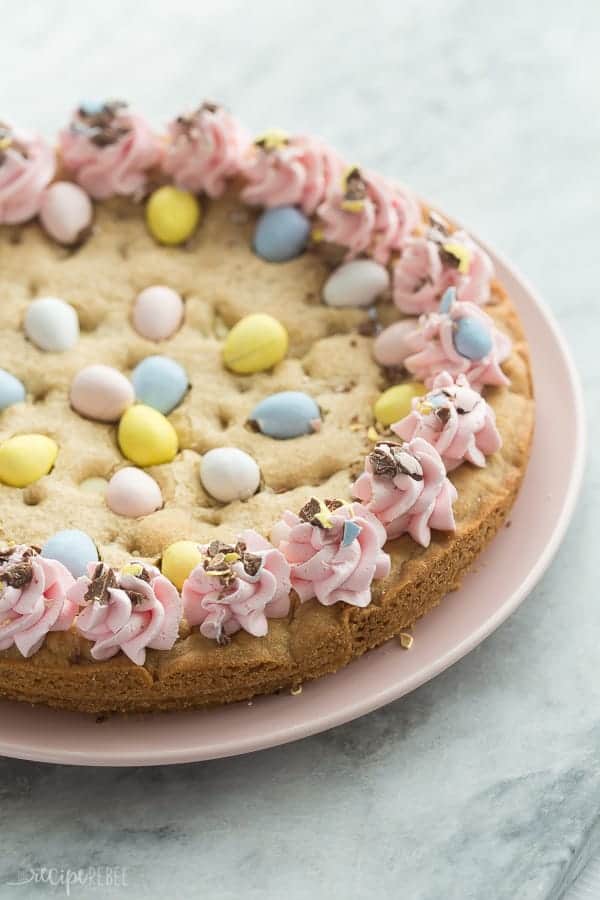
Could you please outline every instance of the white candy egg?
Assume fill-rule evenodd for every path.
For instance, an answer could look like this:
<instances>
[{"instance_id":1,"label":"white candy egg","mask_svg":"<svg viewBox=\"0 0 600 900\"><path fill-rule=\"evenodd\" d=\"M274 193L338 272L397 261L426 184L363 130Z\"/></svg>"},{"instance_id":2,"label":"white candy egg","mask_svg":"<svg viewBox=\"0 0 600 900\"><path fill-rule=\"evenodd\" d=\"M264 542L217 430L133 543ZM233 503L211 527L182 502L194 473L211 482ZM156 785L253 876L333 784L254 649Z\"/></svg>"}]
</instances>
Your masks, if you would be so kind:
<instances>
[{"instance_id":1,"label":"white candy egg","mask_svg":"<svg viewBox=\"0 0 600 900\"><path fill-rule=\"evenodd\" d=\"M74 308L61 299L52 297L43 297L31 302L26 313L24 327L27 336L39 349L50 352L64 352L73 348L79 339L79 323L77 314Z\"/></svg>"},{"instance_id":2,"label":"white candy egg","mask_svg":"<svg viewBox=\"0 0 600 900\"><path fill-rule=\"evenodd\" d=\"M229 447L221 447L208 451L203 457L200 464L200 479L206 491L216 499L224 503L246 499L253 495L258 489L260 482L260 470L255 460L245 452L237 448Z\"/></svg>"},{"instance_id":3,"label":"white candy egg","mask_svg":"<svg viewBox=\"0 0 600 900\"><path fill-rule=\"evenodd\" d=\"M385 267L370 259L358 259L343 264L330 275L323 288L323 300L326 305L333 307L369 307L389 286L389 274Z\"/></svg>"}]
</instances>

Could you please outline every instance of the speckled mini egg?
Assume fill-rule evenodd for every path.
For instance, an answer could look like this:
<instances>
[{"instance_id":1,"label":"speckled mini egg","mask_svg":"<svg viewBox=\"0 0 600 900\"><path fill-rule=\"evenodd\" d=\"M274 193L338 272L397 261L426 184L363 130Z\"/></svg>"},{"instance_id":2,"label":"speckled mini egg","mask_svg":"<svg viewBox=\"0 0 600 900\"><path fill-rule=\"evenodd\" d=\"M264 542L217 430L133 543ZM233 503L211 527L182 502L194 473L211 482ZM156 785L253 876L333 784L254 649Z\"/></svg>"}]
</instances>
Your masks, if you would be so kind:
<instances>
[{"instance_id":1,"label":"speckled mini egg","mask_svg":"<svg viewBox=\"0 0 600 900\"><path fill-rule=\"evenodd\" d=\"M81 369L72 381L70 393L70 401L72 406L80 415L93 420L105 422L113 422L118 420L128 407L132 405L135 399L134 387L126 377L115 368L101 364L94 364Z\"/></svg>"},{"instance_id":2,"label":"speckled mini egg","mask_svg":"<svg viewBox=\"0 0 600 900\"><path fill-rule=\"evenodd\" d=\"M132 381L137 401L153 408L166 415L181 403L187 391L189 384L187 373L181 365L168 357L155 355L147 357L137 365L132 374Z\"/></svg>"},{"instance_id":3,"label":"speckled mini egg","mask_svg":"<svg viewBox=\"0 0 600 900\"><path fill-rule=\"evenodd\" d=\"M77 314L74 308L61 299L52 297L34 299L29 305L26 313L24 325L25 333L32 343L40 349L49 352L64 352L71 349L77 344L79 337L79 322Z\"/></svg>"},{"instance_id":4,"label":"speckled mini egg","mask_svg":"<svg viewBox=\"0 0 600 900\"><path fill-rule=\"evenodd\" d=\"M87 564L98 560L99 556L97 548L91 537L83 531L72 529L58 531L46 541L42 547L42 556L59 561L77 578L85 574Z\"/></svg>"},{"instance_id":5,"label":"speckled mini egg","mask_svg":"<svg viewBox=\"0 0 600 900\"><path fill-rule=\"evenodd\" d=\"M321 424L320 410L314 399L305 393L296 391L283 391L269 396L260 401L249 416L249 422L255 426L261 433L276 439L287 439L305 435L317 430Z\"/></svg>"},{"instance_id":6,"label":"speckled mini egg","mask_svg":"<svg viewBox=\"0 0 600 900\"><path fill-rule=\"evenodd\" d=\"M182 324L184 313L184 305L181 297L177 292L166 286L156 285L147 288L140 292L134 303L132 314L132 322L135 329L142 337L152 341L162 341L170 338L176 333Z\"/></svg>"},{"instance_id":7,"label":"speckled mini egg","mask_svg":"<svg viewBox=\"0 0 600 900\"><path fill-rule=\"evenodd\" d=\"M453 340L455 348L461 356L474 361L483 359L492 349L493 343L489 329L475 317L465 316L457 320Z\"/></svg>"},{"instance_id":8,"label":"speckled mini egg","mask_svg":"<svg viewBox=\"0 0 600 900\"><path fill-rule=\"evenodd\" d=\"M200 465L200 477L202 484L207 492L216 499L224 503L247 499L257 491L260 483L260 470L255 460L248 454L238 448L228 447L220 447L208 451L202 458Z\"/></svg>"},{"instance_id":9,"label":"speckled mini egg","mask_svg":"<svg viewBox=\"0 0 600 900\"><path fill-rule=\"evenodd\" d=\"M106 503L112 511L121 516L131 518L136 518L147 515L161 508L163 504L162 494L159 485L152 477L140 469L133 467L125 467L115 473L109 481L106 493Z\"/></svg>"},{"instance_id":10,"label":"speckled mini egg","mask_svg":"<svg viewBox=\"0 0 600 900\"><path fill-rule=\"evenodd\" d=\"M299 210L293 206L281 206L265 210L257 220L253 242L253 248L256 254L267 262L286 262L302 254L306 248L310 233L310 220Z\"/></svg>"},{"instance_id":11,"label":"speckled mini egg","mask_svg":"<svg viewBox=\"0 0 600 900\"><path fill-rule=\"evenodd\" d=\"M4 369L0 369L0 411L1 411L17 403L23 402L26 397L26 391L24 386L20 380Z\"/></svg>"},{"instance_id":12,"label":"speckled mini egg","mask_svg":"<svg viewBox=\"0 0 600 900\"><path fill-rule=\"evenodd\" d=\"M83 241L90 229L93 216L93 206L88 194L80 187L74 183L61 181L53 183L44 192L42 197L39 215L43 227L50 237L59 243L68 246L75 245Z\"/></svg>"},{"instance_id":13,"label":"speckled mini egg","mask_svg":"<svg viewBox=\"0 0 600 900\"><path fill-rule=\"evenodd\" d=\"M357 259L343 264L330 275L323 288L323 300L326 305L333 307L369 307L389 286L389 274L385 267L371 259Z\"/></svg>"}]
</instances>

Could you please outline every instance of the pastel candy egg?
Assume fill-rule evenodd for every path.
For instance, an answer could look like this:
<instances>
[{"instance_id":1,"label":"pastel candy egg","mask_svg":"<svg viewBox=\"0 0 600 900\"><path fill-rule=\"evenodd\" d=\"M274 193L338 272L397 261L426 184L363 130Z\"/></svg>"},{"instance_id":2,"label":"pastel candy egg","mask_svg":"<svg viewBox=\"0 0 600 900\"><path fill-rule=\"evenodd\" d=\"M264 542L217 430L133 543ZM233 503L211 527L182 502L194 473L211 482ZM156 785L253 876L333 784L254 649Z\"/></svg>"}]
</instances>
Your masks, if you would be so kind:
<instances>
[{"instance_id":1,"label":"pastel candy egg","mask_svg":"<svg viewBox=\"0 0 600 900\"><path fill-rule=\"evenodd\" d=\"M180 327L183 319L184 311L183 301L177 292L166 286L157 285L146 288L138 295L134 304L132 318L134 328L143 337L149 340L156 341L166 340L175 334Z\"/></svg>"},{"instance_id":2,"label":"pastel candy egg","mask_svg":"<svg viewBox=\"0 0 600 900\"><path fill-rule=\"evenodd\" d=\"M224 503L246 499L253 495L257 491L260 481L260 470L254 459L242 450L230 447L221 447L208 451L202 458L200 465L200 479L206 491L216 499Z\"/></svg>"},{"instance_id":3,"label":"pastel candy egg","mask_svg":"<svg viewBox=\"0 0 600 900\"><path fill-rule=\"evenodd\" d=\"M93 219L93 209L91 201L86 192L79 186L70 182L56 182L48 187L42 197L39 215L43 227L50 236L59 243L68 246L80 243L88 233Z\"/></svg>"},{"instance_id":4,"label":"pastel candy egg","mask_svg":"<svg viewBox=\"0 0 600 900\"><path fill-rule=\"evenodd\" d=\"M167 245L175 245L183 243L193 234L200 220L201 212L198 200L192 193L170 186L164 186L153 192L148 201L146 209L146 219L149 231L158 242Z\"/></svg>"},{"instance_id":5,"label":"pastel candy egg","mask_svg":"<svg viewBox=\"0 0 600 900\"><path fill-rule=\"evenodd\" d=\"M100 476L92 476L85 479L79 484L80 491L81 490L88 494L95 494L104 496L107 488L107 480Z\"/></svg>"},{"instance_id":6,"label":"pastel candy egg","mask_svg":"<svg viewBox=\"0 0 600 900\"><path fill-rule=\"evenodd\" d=\"M452 286L446 289L442 296L440 300L439 313L448 313L456 299L456 288Z\"/></svg>"},{"instance_id":7,"label":"pastel candy egg","mask_svg":"<svg viewBox=\"0 0 600 900\"><path fill-rule=\"evenodd\" d=\"M281 206L265 210L257 221L253 241L253 249L258 256L269 262L284 262L292 259L302 254L306 247L310 233L310 223L307 217L294 206Z\"/></svg>"},{"instance_id":8,"label":"pastel candy egg","mask_svg":"<svg viewBox=\"0 0 600 900\"><path fill-rule=\"evenodd\" d=\"M242 318L228 333L223 346L223 361L230 370L239 374L250 374L270 369L284 358L288 347L288 335L284 326L272 316L262 313L253 313Z\"/></svg>"},{"instance_id":9,"label":"pastel candy egg","mask_svg":"<svg viewBox=\"0 0 600 900\"><path fill-rule=\"evenodd\" d=\"M130 518L136 518L147 515L161 508L163 504L162 494L159 486L153 478L141 470L133 467L125 467L114 474L110 480L106 492L106 502L109 508L118 515Z\"/></svg>"},{"instance_id":10,"label":"pastel candy egg","mask_svg":"<svg viewBox=\"0 0 600 900\"><path fill-rule=\"evenodd\" d=\"M134 403L135 397L134 388L128 379L116 369L102 364L94 364L81 369L71 383L70 400L72 407L81 415L90 419L105 422L113 422L118 420L126 409Z\"/></svg>"},{"instance_id":11,"label":"pastel candy egg","mask_svg":"<svg viewBox=\"0 0 600 900\"><path fill-rule=\"evenodd\" d=\"M174 543L165 549L162 556L161 567L162 574L167 578L181 591L184 583L192 571L202 560L202 555L197 544L188 540L182 540Z\"/></svg>"},{"instance_id":12,"label":"pastel candy egg","mask_svg":"<svg viewBox=\"0 0 600 900\"><path fill-rule=\"evenodd\" d=\"M37 434L25 434L9 438L0 445L0 481L8 485L16 487L24 487L36 481L48 473L52 468L58 454L58 447L55 441L45 435Z\"/></svg>"},{"instance_id":13,"label":"pastel candy egg","mask_svg":"<svg viewBox=\"0 0 600 900\"><path fill-rule=\"evenodd\" d=\"M121 418L118 430L118 442L123 455L130 460L140 466L151 466L171 462L174 458L178 450L178 439L175 430L171 424L160 412L146 405L136 404L128 409Z\"/></svg>"},{"instance_id":14,"label":"pastel candy egg","mask_svg":"<svg viewBox=\"0 0 600 900\"><path fill-rule=\"evenodd\" d=\"M186 372L181 365L168 357L160 356L150 356L141 361L132 372L132 380L137 401L153 408L166 415L180 404L189 386L189 381Z\"/></svg>"},{"instance_id":15,"label":"pastel candy egg","mask_svg":"<svg viewBox=\"0 0 600 900\"><path fill-rule=\"evenodd\" d=\"M39 349L50 352L62 352L72 349L77 343L79 336L79 323L77 314L74 308L64 301L53 297L37 298L30 303L25 316L24 328L27 336Z\"/></svg>"},{"instance_id":16,"label":"pastel candy egg","mask_svg":"<svg viewBox=\"0 0 600 900\"><path fill-rule=\"evenodd\" d=\"M42 547L41 555L47 558L57 560L63 564L75 578L85 575L87 564L98 560L99 556L97 548L90 536L82 531L74 529L66 529L56 533L46 541Z\"/></svg>"},{"instance_id":17,"label":"pastel candy egg","mask_svg":"<svg viewBox=\"0 0 600 900\"><path fill-rule=\"evenodd\" d=\"M26 397L26 391L24 386L20 380L10 373L3 369L0 369L0 411L17 403L23 402Z\"/></svg>"},{"instance_id":18,"label":"pastel candy egg","mask_svg":"<svg viewBox=\"0 0 600 900\"><path fill-rule=\"evenodd\" d=\"M255 425L264 434L277 439L287 439L309 434L320 426L321 421L319 408L314 399L305 393L293 391L285 391L268 396L253 409L248 421Z\"/></svg>"},{"instance_id":19,"label":"pastel candy egg","mask_svg":"<svg viewBox=\"0 0 600 900\"><path fill-rule=\"evenodd\" d=\"M475 317L466 316L457 320L453 340L455 348L460 355L471 360L482 360L492 349L493 344L489 330Z\"/></svg>"},{"instance_id":20,"label":"pastel candy egg","mask_svg":"<svg viewBox=\"0 0 600 900\"><path fill-rule=\"evenodd\" d=\"M416 382L410 382L394 386L382 393L374 405L374 416L383 425L390 425L406 417L411 411L413 398L423 396L427 391L426 385Z\"/></svg>"},{"instance_id":21,"label":"pastel candy egg","mask_svg":"<svg viewBox=\"0 0 600 900\"><path fill-rule=\"evenodd\" d=\"M386 268L373 260L367 259L358 259L343 264L332 273L325 283L323 290L323 299L325 304L332 307L363 307L370 306L389 286L389 275Z\"/></svg>"},{"instance_id":22,"label":"pastel candy egg","mask_svg":"<svg viewBox=\"0 0 600 900\"><path fill-rule=\"evenodd\" d=\"M381 332L374 341L373 350L375 360L382 366L401 366L406 358L410 353L410 335L414 332L416 325L416 319L409 318L394 323Z\"/></svg>"}]
</instances>

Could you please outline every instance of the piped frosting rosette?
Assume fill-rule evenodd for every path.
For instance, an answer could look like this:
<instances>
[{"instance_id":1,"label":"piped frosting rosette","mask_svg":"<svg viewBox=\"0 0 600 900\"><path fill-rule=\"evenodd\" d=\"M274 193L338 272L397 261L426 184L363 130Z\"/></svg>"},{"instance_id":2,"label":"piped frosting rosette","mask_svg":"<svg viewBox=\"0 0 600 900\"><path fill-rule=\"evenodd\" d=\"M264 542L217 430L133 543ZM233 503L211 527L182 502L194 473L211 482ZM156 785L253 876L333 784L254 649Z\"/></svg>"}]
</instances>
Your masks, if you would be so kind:
<instances>
[{"instance_id":1,"label":"piped frosting rosette","mask_svg":"<svg viewBox=\"0 0 600 900\"><path fill-rule=\"evenodd\" d=\"M337 500L321 501L313 497L300 511L299 515L287 511L273 529L272 538L291 565L291 583L302 602L314 597L326 607L341 601L356 607L367 607L371 600L371 584L373 580L386 577L390 570L390 557L382 550L386 537L385 530L371 513L359 504L345 504Z\"/></svg>"},{"instance_id":2,"label":"piped frosting rosette","mask_svg":"<svg viewBox=\"0 0 600 900\"><path fill-rule=\"evenodd\" d=\"M168 127L169 141L163 161L163 169L173 180L178 187L195 193L204 192L211 197L218 197L226 190L227 180L239 174L250 143L250 138L238 121L222 106L205 102L193 113L176 118Z\"/></svg>"},{"instance_id":3,"label":"piped frosting rosette","mask_svg":"<svg viewBox=\"0 0 600 900\"><path fill-rule=\"evenodd\" d=\"M420 220L420 210L417 202L407 189L391 183L377 175L363 174L358 168L354 167L347 170L337 187L332 190L317 210L318 221L316 232L317 238L345 247L347 251L346 258L350 259L366 252L380 263L386 264L392 252L400 250Z\"/></svg>"},{"instance_id":4,"label":"piped frosting rosette","mask_svg":"<svg viewBox=\"0 0 600 900\"><path fill-rule=\"evenodd\" d=\"M505 334L497 329L492 319L478 306L469 302L456 301L455 288L449 288L442 300L439 312L422 315L419 319L408 319L392 324L377 337L374 346L375 360L385 367L403 367L419 381L431 388L437 376L445 370L453 377L465 373L473 390L481 391L485 385L496 386L508 385L509 380L501 369L501 364L511 353L511 341Z\"/></svg>"},{"instance_id":5,"label":"piped frosting rosette","mask_svg":"<svg viewBox=\"0 0 600 900\"><path fill-rule=\"evenodd\" d=\"M135 665L144 665L147 649L170 650L178 637L179 625L182 615L182 604L178 591L154 566L134 562L117 571L103 563L89 563L87 575L79 578L68 592L68 600L81 608L76 623L77 630L87 639L94 643L90 653L95 660L108 660L121 650Z\"/></svg>"},{"instance_id":6,"label":"piped frosting rosette","mask_svg":"<svg viewBox=\"0 0 600 900\"><path fill-rule=\"evenodd\" d=\"M420 437L406 443L379 442L365 460L365 470L353 485L353 494L384 526L390 540L407 533L422 546L428 547L431 540L431 529L454 531L456 527L452 507L457 497L456 489L447 477L443 461L435 448Z\"/></svg>"},{"instance_id":7,"label":"piped frosting rosette","mask_svg":"<svg viewBox=\"0 0 600 900\"><path fill-rule=\"evenodd\" d=\"M0 650L6 650L14 645L24 657L29 657L38 651L49 631L67 631L73 622L78 606L67 597L68 590L74 583L73 577L60 562L42 557L37 549L22 544L0 552Z\"/></svg>"},{"instance_id":8,"label":"piped frosting rosette","mask_svg":"<svg viewBox=\"0 0 600 900\"><path fill-rule=\"evenodd\" d=\"M185 616L190 625L199 625L201 634L220 643L225 643L229 636L242 629L257 637L266 635L268 630L267 618L279 618L288 614L290 601L290 566L280 551L253 530L246 530L240 536L234 546L217 540L200 547L203 558L184 583L182 592Z\"/></svg>"},{"instance_id":9,"label":"piped frosting rosette","mask_svg":"<svg viewBox=\"0 0 600 900\"><path fill-rule=\"evenodd\" d=\"M332 148L319 139L303 135L289 136L283 131L271 130L256 140L242 171L246 183L241 193L242 200L248 204L269 207L288 205L297 205L308 215L312 215L327 195L332 186L341 178L345 164Z\"/></svg>"},{"instance_id":10,"label":"piped frosting rosette","mask_svg":"<svg viewBox=\"0 0 600 900\"><path fill-rule=\"evenodd\" d=\"M448 473L466 461L480 467L486 466L486 457L500 449L502 442L496 426L494 411L481 395L471 388L465 375L458 375L455 380L447 372L443 372L434 380L432 389L427 395L413 399L413 408L409 415L391 426L392 431L406 442L418 437L428 442L439 452Z\"/></svg>"},{"instance_id":11,"label":"piped frosting rosette","mask_svg":"<svg viewBox=\"0 0 600 900\"><path fill-rule=\"evenodd\" d=\"M54 151L50 145L38 135L12 128L4 123L0 123L0 224L20 224L28 221L38 214L44 190L54 177L56 166Z\"/></svg>"},{"instance_id":12,"label":"piped frosting rosette","mask_svg":"<svg viewBox=\"0 0 600 900\"><path fill-rule=\"evenodd\" d=\"M493 264L487 253L473 241L465 231L450 232L445 222L436 216L431 217L431 226L424 236L411 237L407 240L399 258L393 265L393 298L396 305L401 311L409 315L416 315L436 311L442 296L449 287L456 287L457 299L483 305L489 301L491 281L494 274Z\"/></svg>"},{"instance_id":13,"label":"piped frosting rosette","mask_svg":"<svg viewBox=\"0 0 600 900\"><path fill-rule=\"evenodd\" d=\"M62 131L59 138L61 159L66 171L94 198L103 199L116 195L131 196L143 193L146 189L150 170L159 165L163 152L162 140L154 133L144 118L129 111L127 104L120 101L108 101L104 103L90 103L81 105L75 112L68 127Z\"/></svg>"}]
</instances>

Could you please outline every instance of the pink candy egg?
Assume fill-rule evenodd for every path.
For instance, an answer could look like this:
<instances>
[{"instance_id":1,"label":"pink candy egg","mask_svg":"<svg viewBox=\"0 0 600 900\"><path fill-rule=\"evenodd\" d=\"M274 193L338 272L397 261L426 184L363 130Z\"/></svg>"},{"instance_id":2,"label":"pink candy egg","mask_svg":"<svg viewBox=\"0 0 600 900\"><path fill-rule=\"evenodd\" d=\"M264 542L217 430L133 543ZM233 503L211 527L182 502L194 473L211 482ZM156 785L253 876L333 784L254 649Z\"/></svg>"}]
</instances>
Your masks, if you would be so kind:
<instances>
[{"instance_id":1,"label":"pink candy egg","mask_svg":"<svg viewBox=\"0 0 600 900\"><path fill-rule=\"evenodd\" d=\"M93 216L93 208L89 197L81 187L69 182L56 182L46 189L43 195L39 214L42 225L48 234L60 244L73 245L82 241L91 225Z\"/></svg>"},{"instance_id":2,"label":"pink candy egg","mask_svg":"<svg viewBox=\"0 0 600 900\"><path fill-rule=\"evenodd\" d=\"M375 340L373 350L375 360L382 366L401 366L406 358L410 353L410 349L407 339L411 333L415 331L417 320L412 317L395 323L383 330Z\"/></svg>"},{"instance_id":3,"label":"pink candy egg","mask_svg":"<svg viewBox=\"0 0 600 900\"><path fill-rule=\"evenodd\" d=\"M163 504L163 500L160 488L156 481L144 471L134 467L125 467L114 474L109 482L106 493L106 502L110 509L118 515L130 518L135 518L147 515L161 508Z\"/></svg>"},{"instance_id":4,"label":"pink candy egg","mask_svg":"<svg viewBox=\"0 0 600 900\"><path fill-rule=\"evenodd\" d=\"M118 420L129 406L133 405L135 398L134 388L128 379L117 369L101 364L87 366L79 371L71 383L70 401L74 410L86 418L104 422L113 422Z\"/></svg>"},{"instance_id":5,"label":"pink candy egg","mask_svg":"<svg viewBox=\"0 0 600 900\"><path fill-rule=\"evenodd\" d=\"M182 323L184 312L183 301L178 293L166 286L157 285L146 288L138 296L134 304L132 317L135 330L143 337L149 340L158 341L167 339L177 332Z\"/></svg>"}]
</instances>

